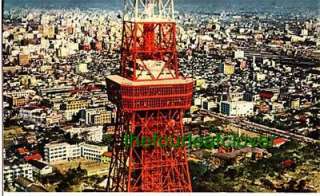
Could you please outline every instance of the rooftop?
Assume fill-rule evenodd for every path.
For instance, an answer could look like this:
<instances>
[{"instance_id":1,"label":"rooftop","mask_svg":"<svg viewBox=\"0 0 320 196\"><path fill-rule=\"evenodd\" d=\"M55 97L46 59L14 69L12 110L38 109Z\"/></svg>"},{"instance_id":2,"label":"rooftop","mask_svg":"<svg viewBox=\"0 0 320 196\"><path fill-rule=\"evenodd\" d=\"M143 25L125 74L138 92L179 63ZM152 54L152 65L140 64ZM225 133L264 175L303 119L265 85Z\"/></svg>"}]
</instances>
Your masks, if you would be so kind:
<instances>
[{"instance_id":1,"label":"rooftop","mask_svg":"<svg viewBox=\"0 0 320 196\"><path fill-rule=\"evenodd\" d=\"M171 85L184 84L188 84L193 82L194 81L190 78L182 79L184 78L174 79L159 80L141 81L133 81L118 75L112 75L107 77L108 79L117 83L121 85L132 86L144 86L163 85Z\"/></svg>"},{"instance_id":2,"label":"rooftop","mask_svg":"<svg viewBox=\"0 0 320 196\"><path fill-rule=\"evenodd\" d=\"M26 156L23 158L27 161L36 160L41 160L42 158L42 156L38 153L34 153L34 154L27 156Z\"/></svg>"},{"instance_id":3,"label":"rooftop","mask_svg":"<svg viewBox=\"0 0 320 196\"><path fill-rule=\"evenodd\" d=\"M106 157L112 157L112 152L104 152L102 155Z\"/></svg>"},{"instance_id":4,"label":"rooftop","mask_svg":"<svg viewBox=\"0 0 320 196\"><path fill-rule=\"evenodd\" d=\"M26 191L31 192L49 192L41 186L39 185L34 184L34 182L26 178L19 176L15 181L17 184L26 189Z\"/></svg>"},{"instance_id":5,"label":"rooftop","mask_svg":"<svg viewBox=\"0 0 320 196\"><path fill-rule=\"evenodd\" d=\"M29 161L28 161L31 165L39 169L42 169L48 165L44 163L36 160L31 160Z\"/></svg>"}]
</instances>

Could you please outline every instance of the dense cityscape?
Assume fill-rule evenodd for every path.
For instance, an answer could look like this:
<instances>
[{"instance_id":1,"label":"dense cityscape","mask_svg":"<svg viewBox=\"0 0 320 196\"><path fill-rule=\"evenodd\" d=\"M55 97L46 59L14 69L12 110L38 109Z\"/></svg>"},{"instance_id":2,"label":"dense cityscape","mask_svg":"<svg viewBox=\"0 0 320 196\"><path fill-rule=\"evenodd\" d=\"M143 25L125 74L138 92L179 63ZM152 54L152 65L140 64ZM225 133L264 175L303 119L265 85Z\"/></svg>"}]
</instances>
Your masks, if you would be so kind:
<instances>
[{"instance_id":1,"label":"dense cityscape","mask_svg":"<svg viewBox=\"0 0 320 196\"><path fill-rule=\"evenodd\" d=\"M212 149L194 148L188 149L188 159L193 192L320 192L320 27L319 15L295 15L247 12L191 13L177 11L176 16L180 73L187 78L193 78L195 82L191 109L186 111L184 119L186 133L196 136L234 135L255 138L261 136L273 136L272 145L267 148L262 148L250 145L242 148L221 146ZM98 192L106 190L109 167L112 155L113 134L116 126L117 107L110 100L110 96L107 92L106 76L120 73L120 51L122 35L122 11L95 9L40 9L20 8L5 10L3 16L2 64L3 74L3 154L4 162L3 171L5 191L56 192Z\"/></svg>"}]
</instances>

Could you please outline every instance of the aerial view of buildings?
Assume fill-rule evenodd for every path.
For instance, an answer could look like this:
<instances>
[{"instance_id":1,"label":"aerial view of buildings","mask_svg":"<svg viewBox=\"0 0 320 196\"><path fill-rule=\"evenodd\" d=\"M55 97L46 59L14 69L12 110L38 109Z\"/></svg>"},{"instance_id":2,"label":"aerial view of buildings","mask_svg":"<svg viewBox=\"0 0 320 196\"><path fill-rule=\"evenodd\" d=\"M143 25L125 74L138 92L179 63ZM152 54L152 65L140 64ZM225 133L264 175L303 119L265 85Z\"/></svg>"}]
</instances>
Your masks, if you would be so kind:
<instances>
[{"instance_id":1,"label":"aerial view of buildings","mask_svg":"<svg viewBox=\"0 0 320 196\"><path fill-rule=\"evenodd\" d=\"M2 23L2 109L3 128L2 133L3 185L6 192L167 192L320 192L320 0L307 0L303 2L294 0L273 1L243 0L201 0L197 3L190 0L144 0L76 1L4 0ZM169 141L158 138L171 135L171 144L186 143L186 145L168 146ZM136 142L129 146L124 146L125 140L133 142L133 136ZM150 140L137 142L144 136L149 136ZM141 147L141 143L149 145Z\"/></svg>"}]
</instances>

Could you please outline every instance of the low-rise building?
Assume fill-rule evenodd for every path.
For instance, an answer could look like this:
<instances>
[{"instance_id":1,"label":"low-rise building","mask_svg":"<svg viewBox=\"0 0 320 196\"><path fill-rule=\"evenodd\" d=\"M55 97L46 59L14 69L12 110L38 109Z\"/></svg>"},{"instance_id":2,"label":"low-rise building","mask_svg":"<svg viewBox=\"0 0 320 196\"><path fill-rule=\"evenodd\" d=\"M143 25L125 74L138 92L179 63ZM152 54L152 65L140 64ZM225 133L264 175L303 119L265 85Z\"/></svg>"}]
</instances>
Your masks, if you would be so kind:
<instances>
[{"instance_id":1,"label":"low-rise building","mask_svg":"<svg viewBox=\"0 0 320 196\"><path fill-rule=\"evenodd\" d=\"M50 174L54 171L53 170L52 166L49 165L43 162L42 162L35 160L31 160L27 162L30 163L32 165L34 174L38 176L42 176Z\"/></svg>"},{"instance_id":2,"label":"low-rise building","mask_svg":"<svg viewBox=\"0 0 320 196\"><path fill-rule=\"evenodd\" d=\"M220 102L220 112L223 114L230 116L250 116L254 114L254 104L253 102L243 101L230 102L228 101L224 101Z\"/></svg>"},{"instance_id":3,"label":"low-rise building","mask_svg":"<svg viewBox=\"0 0 320 196\"><path fill-rule=\"evenodd\" d=\"M98 108L94 108L84 109L80 111L81 117L81 118L85 120L85 123L89 125L94 124L95 124L94 121L95 120L94 116L100 116L98 115L103 114L107 112L105 108L106 107L96 107ZM101 120L103 120L102 118Z\"/></svg>"},{"instance_id":4,"label":"low-rise building","mask_svg":"<svg viewBox=\"0 0 320 196\"><path fill-rule=\"evenodd\" d=\"M74 100L66 103L61 104L61 109L64 110L64 116L67 121L73 120L72 119L73 115L77 114L81 109L86 109L88 106L88 102L85 100Z\"/></svg>"},{"instance_id":5,"label":"low-rise building","mask_svg":"<svg viewBox=\"0 0 320 196\"><path fill-rule=\"evenodd\" d=\"M30 61L30 58L28 54L20 54L19 57L19 65L24 66L24 65L28 65Z\"/></svg>"},{"instance_id":6,"label":"low-rise building","mask_svg":"<svg viewBox=\"0 0 320 196\"><path fill-rule=\"evenodd\" d=\"M298 98L291 100L290 105L291 109L299 109L300 107L300 99Z\"/></svg>"},{"instance_id":7,"label":"low-rise building","mask_svg":"<svg viewBox=\"0 0 320 196\"><path fill-rule=\"evenodd\" d=\"M86 169L87 174L86 172L87 177L88 176L101 175L107 175L109 172L109 167L107 166L93 166Z\"/></svg>"},{"instance_id":8,"label":"low-rise building","mask_svg":"<svg viewBox=\"0 0 320 196\"><path fill-rule=\"evenodd\" d=\"M17 190L17 191L22 192L49 192L42 186L44 185L34 183L33 181L27 178L25 178L21 176L19 176L16 180L15 178L14 184Z\"/></svg>"},{"instance_id":9,"label":"low-rise building","mask_svg":"<svg viewBox=\"0 0 320 196\"><path fill-rule=\"evenodd\" d=\"M112 122L112 115L111 111L106 111L102 112L98 114L93 115L91 119L91 122L95 125L100 125L107 124Z\"/></svg>"},{"instance_id":10,"label":"low-rise building","mask_svg":"<svg viewBox=\"0 0 320 196\"><path fill-rule=\"evenodd\" d=\"M5 97L5 98L12 107L20 107L26 105L28 102L28 98L22 97L10 96L9 96Z\"/></svg>"},{"instance_id":11,"label":"low-rise building","mask_svg":"<svg viewBox=\"0 0 320 196\"><path fill-rule=\"evenodd\" d=\"M45 153L45 160L49 162L65 161L73 159L82 157L86 159L93 160L100 162L101 160L101 156L104 152L108 151L108 147L106 146L101 146L83 143L77 144L72 145L68 143L57 143L53 144L49 144L45 145L44 151Z\"/></svg>"},{"instance_id":12,"label":"low-rise building","mask_svg":"<svg viewBox=\"0 0 320 196\"><path fill-rule=\"evenodd\" d=\"M106 146L100 146L94 145L83 143L79 145L81 149L81 156L85 158L86 159L90 160L101 161L101 155L108 150L108 147Z\"/></svg>"},{"instance_id":13,"label":"low-rise building","mask_svg":"<svg viewBox=\"0 0 320 196\"><path fill-rule=\"evenodd\" d=\"M235 70L235 65L231 62L225 62L219 65L221 66L219 68L221 73L225 74L226 75L230 75L234 74Z\"/></svg>"},{"instance_id":14,"label":"low-rise building","mask_svg":"<svg viewBox=\"0 0 320 196\"><path fill-rule=\"evenodd\" d=\"M33 180L33 172L32 165L27 163L26 164L10 165L4 165L3 172L4 181L8 183L12 183L17 177L21 176L27 178L31 180Z\"/></svg>"},{"instance_id":15,"label":"low-rise building","mask_svg":"<svg viewBox=\"0 0 320 196\"><path fill-rule=\"evenodd\" d=\"M46 116L46 124L47 126L58 125L62 122L63 122L63 115L61 113L57 112L52 112Z\"/></svg>"},{"instance_id":16,"label":"low-rise building","mask_svg":"<svg viewBox=\"0 0 320 196\"><path fill-rule=\"evenodd\" d=\"M104 152L101 156L101 162L104 163L110 163L111 161L112 156L112 152Z\"/></svg>"},{"instance_id":17,"label":"low-rise building","mask_svg":"<svg viewBox=\"0 0 320 196\"><path fill-rule=\"evenodd\" d=\"M69 156L70 158L69 151L72 150L72 149L70 144L63 142L65 143L58 143L46 144L44 148L44 157L45 161L52 162L59 161L68 160Z\"/></svg>"},{"instance_id":18,"label":"low-rise building","mask_svg":"<svg viewBox=\"0 0 320 196\"><path fill-rule=\"evenodd\" d=\"M76 65L76 73L84 73L88 72L87 65L86 63L80 63Z\"/></svg>"},{"instance_id":19,"label":"low-rise building","mask_svg":"<svg viewBox=\"0 0 320 196\"><path fill-rule=\"evenodd\" d=\"M44 123L46 119L46 113L42 110L44 109L40 108L26 107L28 108L24 108L20 109L19 116L24 120L30 121L36 123Z\"/></svg>"},{"instance_id":20,"label":"low-rise building","mask_svg":"<svg viewBox=\"0 0 320 196\"><path fill-rule=\"evenodd\" d=\"M77 135L78 138L82 138L86 140L86 141L101 142L102 142L103 130L103 126L92 126L90 127L72 127L65 130L65 132L70 134L70 137Z\"/></svg>"}]
</instances>

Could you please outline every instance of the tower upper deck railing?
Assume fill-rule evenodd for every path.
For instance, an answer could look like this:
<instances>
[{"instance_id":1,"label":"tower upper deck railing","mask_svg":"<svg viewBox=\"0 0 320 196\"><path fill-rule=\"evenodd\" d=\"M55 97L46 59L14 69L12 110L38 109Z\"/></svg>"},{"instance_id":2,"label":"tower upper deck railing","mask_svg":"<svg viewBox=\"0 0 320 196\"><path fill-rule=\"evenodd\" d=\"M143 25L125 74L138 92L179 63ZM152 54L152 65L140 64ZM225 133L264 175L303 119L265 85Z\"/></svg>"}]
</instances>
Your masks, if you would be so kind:
<instances>
[{"instance_id":1,"label":"tower upper deck railing","mask_svg":"<svg viewBox=\"0 0 320 196\"><path fill-rule=\"evenodd\" d=\"M173 22L175 21L174 10L174 0L124 0L124 12L123 19L124 21L139 22L149 22L147 21L154 22L169 21Z\"/></svg>"}]
</instances>

